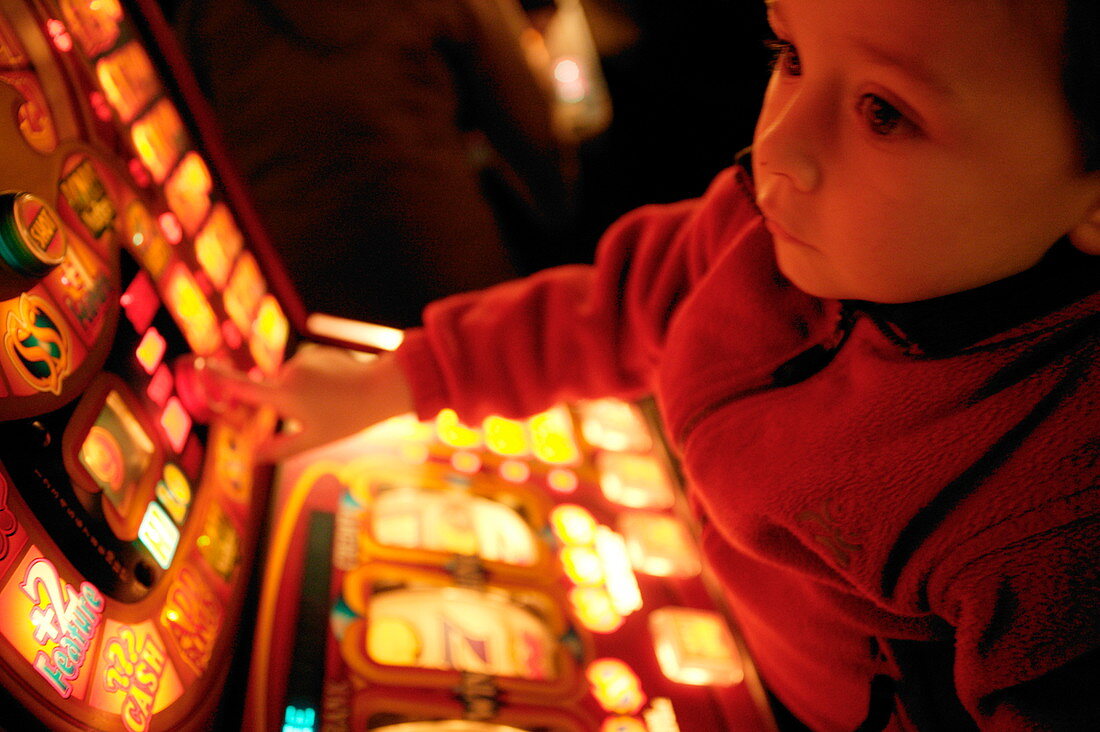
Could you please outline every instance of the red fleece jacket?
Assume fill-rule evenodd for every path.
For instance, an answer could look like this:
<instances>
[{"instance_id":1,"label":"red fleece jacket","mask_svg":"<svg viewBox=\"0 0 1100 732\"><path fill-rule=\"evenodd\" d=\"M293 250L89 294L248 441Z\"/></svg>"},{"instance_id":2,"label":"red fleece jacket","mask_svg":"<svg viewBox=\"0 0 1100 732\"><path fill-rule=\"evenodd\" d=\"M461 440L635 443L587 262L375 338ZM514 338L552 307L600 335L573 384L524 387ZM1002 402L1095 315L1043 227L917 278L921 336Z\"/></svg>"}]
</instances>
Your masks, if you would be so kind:
<instances>
[{"instance_id":1,"label":"red fleece jacket","mask_svg":"<svg viewBox=\"0 0 1100 732\"><path fill-rule=\"evenodd\" d=\"M642 208L617 223L606 235L595 267L564 267L478 293L456 296L428 307L423 330L410 331L398 355L424 418L448 405L473 422L492 412L515 416L533 413L558 400L655 392L671 440L680 453L702 524L704 546L765 681L781 701L814 730L849 730L888 713L890 728L1095 729L1100 715L1097 668L1100 657L1100 468L1098 464L1100 299L1094 269L1076 278L1080 293L1003 323L1005 311L1025 311L1033 287L1057 295L1065 286L1027 274L1006 289L949 296L931 316L891 319L891 308L816 299L795 289L779 272L744 169L724 171L701 200ZM918 343L906 329L929 336Z\"/></svg>"}]
</instances>

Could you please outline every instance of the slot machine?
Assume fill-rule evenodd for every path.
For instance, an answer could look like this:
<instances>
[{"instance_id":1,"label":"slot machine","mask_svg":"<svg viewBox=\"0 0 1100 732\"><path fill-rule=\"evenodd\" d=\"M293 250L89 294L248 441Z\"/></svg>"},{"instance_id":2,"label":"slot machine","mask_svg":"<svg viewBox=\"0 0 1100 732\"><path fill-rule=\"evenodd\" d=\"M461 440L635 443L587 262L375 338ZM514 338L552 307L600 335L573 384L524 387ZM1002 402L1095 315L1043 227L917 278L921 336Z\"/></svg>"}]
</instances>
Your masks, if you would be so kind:
<instances>
[{"instance_id":1,"label":"slot machine","mask_svg":"<svg viewBox=\"0 0 1100 732\"><path fill-rule=\"evenodd\" d=\"M398 343L400 333L308 315L294 294L217 142L217 133L156 7L150 0L0 0L0 226L0 728L134 731L187 729L376 730L380 732L649 732L774 728L752 666L703 569L674 468L644 406L611 401L564 405L522 421L493 418L469 427L446 412L427 424L406 416L272 469L255 465L252 448L278 427L273 413L234 408L214 418L177 364L218 357L260 377L274 373L294 345L309 338L375 350Z\"/></svg>"}]
</instances>

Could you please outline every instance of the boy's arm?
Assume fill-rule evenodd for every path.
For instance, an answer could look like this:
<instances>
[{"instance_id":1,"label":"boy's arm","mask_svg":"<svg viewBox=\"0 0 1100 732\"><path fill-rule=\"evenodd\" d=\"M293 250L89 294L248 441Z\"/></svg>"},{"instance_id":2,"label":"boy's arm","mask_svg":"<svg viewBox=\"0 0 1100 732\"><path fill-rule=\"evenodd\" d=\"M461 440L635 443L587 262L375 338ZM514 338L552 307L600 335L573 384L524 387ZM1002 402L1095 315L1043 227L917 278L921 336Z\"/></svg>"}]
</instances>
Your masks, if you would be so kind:
<instances>
[{"instance_id":1,"label":"boy's arm","mask_svg":"<svg viewBox=\"0 0 1100 732\"><path fill-rule=\"evenodd\" d=\"M718 255L734 246L739 231L758 221L744 171L732 168L719 176L703 198L674 204L644 207L619 220L601 240L595 267L575 265L556 268L481 292L458 295L427 306L422 329L410 331L396 355L409 382L419 416L428 418L444 407L454 408L463 419L473 424L492 413L518 417L535 413L559 401L602 396L634 397L651 390L664 345L666 331L679 306Z\"/></svg>"},{"instance_id":2,"label":"boy's arm","mask_svg":"<svg viewBox=\"0 0 1100 732\"><path fill-rule=\"evenodd\" d=\"M1100 578L1097 561L1100 556L1100 518L1086 513L1078 520L978 558L950 584L947 616L956 626L955 681L960 700L983 729L1010 730L1096 728L1100 712L1095 690L1100 689Z\"/></svg>"}]
</instances>

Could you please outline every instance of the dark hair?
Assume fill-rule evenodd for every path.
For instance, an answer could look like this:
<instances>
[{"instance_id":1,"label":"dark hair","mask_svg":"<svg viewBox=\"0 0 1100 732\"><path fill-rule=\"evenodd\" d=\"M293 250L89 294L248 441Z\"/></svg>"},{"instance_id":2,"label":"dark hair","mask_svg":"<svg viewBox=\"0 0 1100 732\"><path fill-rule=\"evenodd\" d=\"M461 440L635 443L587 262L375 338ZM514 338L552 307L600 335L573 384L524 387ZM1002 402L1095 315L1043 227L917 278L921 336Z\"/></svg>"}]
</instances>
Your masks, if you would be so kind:
<instances>
[{"instance_id":1,"label":"dark hair","mask_svg":"<svg viewBox=\"0 0 1100 732\"><path fill-rule=\"evenodd\" d=\"M1100 22L1100 3L1096 0L1067 0L1066 21L1064 40L1064 52L1063 85L1068 102L1077 122L1085 167L1089 171L1100 170L1100 87Z\"/></svg>"}]
</instances>

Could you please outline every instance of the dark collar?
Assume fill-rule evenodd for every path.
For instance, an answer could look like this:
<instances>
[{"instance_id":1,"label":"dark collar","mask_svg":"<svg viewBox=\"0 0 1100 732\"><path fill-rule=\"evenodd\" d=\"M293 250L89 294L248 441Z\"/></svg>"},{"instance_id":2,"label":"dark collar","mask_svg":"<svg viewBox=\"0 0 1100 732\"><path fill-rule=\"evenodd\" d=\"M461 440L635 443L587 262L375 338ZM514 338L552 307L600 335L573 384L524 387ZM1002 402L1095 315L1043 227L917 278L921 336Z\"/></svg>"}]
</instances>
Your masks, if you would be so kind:
<instances>
[{"instance_id":1,"label":"dark collar","mask_svg":"<svg viewBox=\"0 0 1100 732\"><path fill-rule=\"evenodd\" d=\"M930 355L948 355L1059 309L1096 292L1100 283L1100 257L1084 254L1071 245L1066 238L1054 245L1039 263L1023 272L978 288L927 300L901 304L886 304L861 301L848 301L849 306L866 313L890 336L913 351Z\"/></svg>"}]
</instances>

